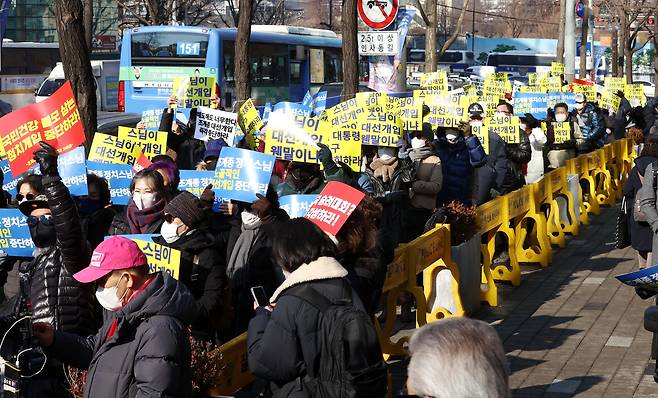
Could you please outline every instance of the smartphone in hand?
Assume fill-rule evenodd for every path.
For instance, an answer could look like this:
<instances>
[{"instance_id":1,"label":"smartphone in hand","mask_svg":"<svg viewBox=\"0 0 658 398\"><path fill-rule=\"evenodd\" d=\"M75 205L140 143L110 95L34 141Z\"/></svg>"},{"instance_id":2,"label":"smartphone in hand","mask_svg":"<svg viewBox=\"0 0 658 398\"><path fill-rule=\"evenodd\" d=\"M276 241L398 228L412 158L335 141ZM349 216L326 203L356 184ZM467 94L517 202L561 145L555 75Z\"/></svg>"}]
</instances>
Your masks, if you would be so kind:
<instances>
[{"instance_id":1,"label":"smartphone in hand","mask_svg":"<svg viewBox=\"0 0 658 398\"><path fill-rule=\"evenodd\" d=\"M250 289L253 297L258 306L263 307L267 307L269 304L269 298L268 298L264 289L262 286L255 286Z\"/></svg>"}]
</instances>

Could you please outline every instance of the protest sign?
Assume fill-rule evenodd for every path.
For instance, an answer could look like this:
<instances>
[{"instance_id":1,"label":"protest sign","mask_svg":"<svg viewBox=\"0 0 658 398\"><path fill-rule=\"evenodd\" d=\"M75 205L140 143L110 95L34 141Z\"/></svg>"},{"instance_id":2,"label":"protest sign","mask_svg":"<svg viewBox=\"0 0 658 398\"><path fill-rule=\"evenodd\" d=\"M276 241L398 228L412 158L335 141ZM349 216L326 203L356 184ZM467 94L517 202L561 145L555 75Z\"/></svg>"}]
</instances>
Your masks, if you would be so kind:
<instances>
[{"instance_id":1,"label":"protest sign","mask_svg":"<svg viewBox=\"0 0 658 398\"><path fill-rule=\"evenodd\" d=\"M326 108L327 95L327 91L322 91L317 93L314 99L314 113L317 115L321 114Z\"/></svg>"},{"instance_id":2,"label":"protest sign","mask_svg":"<svg viewBox=\"0 0 658 398\"><path fill-rule=\"evenodd\" d=\"M215 91L215 77L201 77L191 76L189 77L176 77L173 81L173 87L172 91L177 100L177 106L181 108L196 108L201 106L210 107L213 103L209 100Z\"/></svg>"},{"instance_id":3,"label":"protest sign","mask_svg":"<svg viewBox=\"0 0 658 398\"><path fill-rule=\"evenodd\" d=\"M543 92L549 92L562 91L562 79L558 76L550 76L545 78L540 81L540 86Z\"/></svg>"},{"instance_id":4,"label":"protest sign","mask_svg":"<svg viewBox=\"0 0 658 398\"><path fill-rule=\"evenodd\" d=\"M180 266L181 252L178 250L158 244L149 239L147 240L137 239L130 237L139 247L146 257L150 273L162 272L171 275L174 279L178 279L180 274Z\"/></svg>"},{"instance_id":5,"label":"protest sign","mask_svg":"<svg viewBox=\"0 0 658 398\"><path fill-rule=\"evenodd\" d=\"M13 196L15 196L17 192L16 190L17 184L20 178L14 178L10 168L8 160L2 159L0 162L0 168L4 174L4 178L3 182L2 189L7 192Z\"/></svg>"},{"instance_id":6,"label":"protest sign","mask_svg":"<svg viewBox=\"0 0 658 398\"><path fill-rule=\"evenodd\" d=\"M516 92L513 99L514 111L514 116L524 116L528 112L538 119L545 119L547 116L547 98L546 94L523 93Z\"/></svg>"},{"instance_id":7,"label":"protest sign","mask_svg":"<svg viewBox=\"0 0 658 398\"><path fill-rule=\"evenodd\" d=\"M278 112L287 114L295 116L310 116L314 113L310 106L305 105L291 102L287 102L283 101L285 102L280 102L274 105L272 109L272 113Z\"/></svg>"},{"instance_id":8,"label":"protest sign","mask_svg":"<svg viewBox=\"0 0 658 398\"><path fill-rule=\"evenodd\" d=\"M140 155L141 147L134 141L122 140L117 137L101 133L96 133L94 137L89 155L88 160L107 163L124 164L133 165Z\"/></svg>"},{"instance_id":9,"label":"protest sign","mask_svg":"<svg viewBox=\"0 0 658 398\"><path fill-rule=\"evenodd\" d=\"M318 149L316 142L323 142L320 126L323 122L317 117L294 116L273 112L267 125L264 129L265 135L265 153L273 155L278 159L308 163L319 163L317 156Z\"/></svg>"},{"instance_id":10,"label":"protest sign","mask_svg":"<svg viewBox=\"0 0 658 398\"><path fill-rule=\"evenodd\" d=\"M121 140L133 142L139 146L146 157L150 159L157 155L166 154L167 148L167 132L132 128L120 126L118 129L118 138Z\"/></svg>"},{"instance_id":11,"label":"protest sign","mask_svg":"<svg viewBox=\"0 0 658 398\"><path fill-rule=\"evenodd\" d=\"M489 136L487 128L484 126L471 126L471 130L472 134L478 138L482 146L485 153L489 155Z\"/></svg>"},{"instance_id":12,"label":"protest sign","mask_svg":"<svg viewBox=\"0 0 658 398\"><path fill-rule=\"evenodd\" d=\"M307 91L302 101L302 105L306 107L311 107L313 102L313 97L310 93L310 91Z\"/></svg>"},{"instance_id":13,"label":"protest sign","mask_svg":"<svg viewBox=\"0 0 658 398\"><path fill-rule=\"evenodd\" d=\"M0 251L10 256L25 257L31 257L35 247L34 246L27 223L27 217L22 214L18 209L0 209Z\"/></svg>"},{"instance_id":14,"label":"protest sign","mask_svg":"<svg viewBox=\"0 0 658 398\"><path fill-rule=\"evenodd\" d=\"M552 126L554 131L554 144L561 144L571 140L571 130L569 122L552 122Z\"/></svg>"},{"instance_id":15,"label":"protest sign","mask_svg":"<svg viewBox=\"0 0 658 398\"><path fill-rule=\"evenodd\" d=\"M310 194L306 195L288 195L284 196L279 199L280 207L282 209L288 214L290 218L304 217L312 203L317 198L318 194Z\"/></svg>"},{"instance_id":16,"label":"protest sign","mask_svg":"<svg viewBox=\"0 0 658 398\"><path fill-rule=\"evenodd\" d=\"M402 123L400 104L397 100L387 96L382 96L376 105L372 105L368 107L365 113L357 115L358 128L361 135L362 145L366 145L390 147L396 147L402 135L403 121Z\"/></svg>"},{"instance_id":17,"label":"protest sign","mask_svg":"<svg viewBox=\"0 0 658 398\"><path fill-rule=\"evenodd\" d=\"M443 70L434 72L421 74L420 79L420 88L427 90L432 90L444 92L447 92L448 84L447 73Z\"/></svg>"},{"instance_id":18,"label":"protest sign","mask_svg":"<svg viewBox=\"0 0 658 398\"><path fill-rule=\"evenodd\" d=\"M658 292L658 265L647 268L615 276L619 281L629 286L646 290L653 292Z\"/></svg>"},{"instance_id":19,"label":"protest sign","mask_svg":"<svg viewBox=\"0 0 658 398\"><path fill-rule=\"evenodd\" d=\"M87 174L85 155L85 147L78 147L71 151L58 157L58 170L63 183L68 188L71 195L78 196L83 196L88 195Z\"/></svg>"},{"instance_id":20,"label":"protest sign","mask_svg":"<svg viewBox=\"0 0 658 398\"><path fill-rule=\"evenodd\" d=\"M541 87L537 86L520 86L518 90L518 92L523 93L532 93L537 94L544 93L544 91Z\"/></svg>"},{"instance_id":21,"label":"protest sign","mask_svg":"<svg viewBox=\"0 0 658 398\"><path fill-rule=\"evenodd\" d=\"M588 101L593 101L596 97L596 87L593 82L585 80L578 79L574 79L573 83L571 85L571 91L574 93L583 93Z\"/></svg>"},{"instance_id":22,"label":"protest sign","mask_svg":"<svg viewBox=\"0 0 658 398\"><path fill-rule=\"evenodd\" d=\"M412 97L401 98L400 105L400 116L402 120L404 131L418 131L422 130L423 117L422 116L422 101Z\"/></svg>"},{"instance_id":23,"label":"protest sign","mask_svg":"<svg viewBox=\"0 0 658 398\"><path fill-rule=\"evenodd\" d=\"M238 116L237 113L227 112L204 107L200 107L198 111L194 138L205 141L212 140L223 139L228 146L233 146L236 132L235 131Z\"/></svg>"},{"instance_id":24,"label":"protest sign","mask_svg":"<svg viewBox=\"0 0 658 398\"><path fill-rule=\"evenodd\" d=\"M641 106L646 106L647 99L644 93L644 88L642 84L626 84L624 91L625 96L630 103L632 107Z\"/></svg>"},{"instance_id":25,"label":"protest sign","mask_svg":"<svg viewBox=\"0 0 658 398\"><path fill-rule=\"evenodd\" d=\"M604 86L605 90L615 94L618 91L624 92L626 83L625 77L605 76Z\"/></svg>"},{"instance_id":26,"label":"protest sign","mask_svg":"<svg viewBox=\"0 0 658 398\"><path fill-rule=\"evenodd\" d=\"M127 205L130 198L130 186L133 176L132 168L130 165L116 164L111 164L92 161L87 161L87 172L103 178L107 180L110 190L113 205Z\"/></svg>"},{"instance_id":27,"label":"protest sign","mask_svg":"<svg viewBox=\"0 0 658 398\"><path fill-rule=\"evenodd\" d=\"M514 116L506 116L502 117L493 117L485 119L484 124L489 132L492 132L499 135L507 144L516 144L520 142L519 131L519 127L520 121L518 117Z\"/></svg>"},{"instance_id":28,"label":"protest sign","mask_svg":"<svg viewBox=\"0 0 658 398\"><path fill-rule=\"evenodd\" d=\"M343 183L331 181L325 187L322 191L312 203L304 217L315 223L321 229L325 232L336 236L348 218L361 201L366 194Z\"/></svg>"},{"instance_id":29,"label":"protest sign","mask_svg":"<svg viewBox=\"0 0 658 398\"><path fill-rule=\"evenodd\" d=\"M85 141L85 136L79 112L75 101L70 83L66 81L52 96L45 100L10 113L0 119L0 137L13 174L18 175L26 171L35 164L33 152L40 148L39 141L45 141L61 153L68 152Z\"/></svg>"},{"instance_id":30,"label":"protest sign","mask_svg":"<svg viewBox=\"0 0 658 398\"><path fill-rule=\"evenodd\" d=\"M565 103L570 111L574 109L576 103L575 98L576 94L571 92L549 92L546 97L547 103L547 108L554 108L556 104L561 103Z\"/></svg>"},{"instance_id":31,"label":"protest sign","mask_svg":"<svg viewBox=\"0 0 658 398\"><path fill-rule=\"evenodd\" d=\"M253 103L254 102L250 98L243 103L243 104L239 109L239 122L242 128L246 135L253 134L257 130L262 129L263 123L258 111Z\"/></svg>"},{"instance_id":32,"label":"protest sign","mask_svg":"<svg viewBox=\"0 0 658 398\"><path fill-rule=\"evenodd\" d=\"M509 91L505 81L497 80L488 76L484 83L483 95L487 96L491 96L497 99L505 99L505 94L512 91L510 85Z\"/></svg>"},{"instance_id":33,"label":"protest sign","mask_svg":"<svg viewBox=\"0 0 658 398\"><path fill-rule=\"evenodd\" d=\"M256 198L256 193L261 194L265 196L274 166L275 157L271 155L258 152L230 147L224 147L218 159L213 182L213 190L218 197L225 199L231 199L246 202L253 202Z\"/></svg>"},{"instance_id":34,"label":"protest sign","mask_svg":"<svg viewBox=\"0 0 658 398\"><path fill-rule=\"evenodd\" d=\"M119 80L129 80L143 82L157 82L155 83L166 82L171 88L171 83L175 78L180 77L198 76L199 77L210 77L217 76L218 72L216 68L212 68L176 66L164 67L166 66L156 66L152 67L146 66L121 66L119 73Z\"/></svg>"},{"instance_id":35,"label":"protest sign","mask_svg":"<svg viewBox=\"0 0 658 398\"><path fill-rule=\"evenodd\" d=\"M164 109L160 108L161 109L156 109L146 110L142 112L142 116L141 120L144 129L151 130L159 130L160 123Z\"/></svg>"},{"instance_id":36,"label":"protest sign","mask_svg":"<svg viewBox=\"0 0 658 398\"><path fill-rule=\"evenodd\" d=\"M271 113L272 110L272 106L270 102L266 103L263 109L262 121L265 125L268 122L270 113ZM239 128L239 126L235 126L238 128Z\"/></svg>"},{"instance_id":37,"label":"protest sign","mask_svg":"<svg viewBox=\"0 0 658 398\"><path fill-rule=\"evenodd\" d=\"M178 187L179 190L189 191L198 197L200 197L204 190L208 185L213 183L215 171L209 170L180 170L180 181Z\"/></svg>"},{"instance_id":38,"label":"protest sign","mask_svg":"<svg viewBox=\"0 0 658 398\"><path fill-rule=\"evenodd\" d=\"M606 90L603 94L599 102L599 107L606 110L611 109L616 112L620 105L621 101L620 97L614 93Z\"/></svg>"},{"instance_id":39,"label":"protest sign","mask_svg":"<svg viewBox=\"0 0 658 398\"><path fill-rule=\"evenodd\" d=\"M565 66L563 63L559 62L552 62L551 65L551 74L554 76L561 77L565 72Z\"/></svg>"},{"instance_id":40,"label":"protest sign","mask_svg":"<svg viewBox=\"0 0 658 398\"><path fill-rule=\"evenodd\" d=\"M361 167L361 147L362 143L361 136L356 123L349 123L342 126L322 130L322 138L324 138L324 142L331 150L334 161L344 163L349 166L352 171L359 172Z\"/></svg>"}]
</instances>

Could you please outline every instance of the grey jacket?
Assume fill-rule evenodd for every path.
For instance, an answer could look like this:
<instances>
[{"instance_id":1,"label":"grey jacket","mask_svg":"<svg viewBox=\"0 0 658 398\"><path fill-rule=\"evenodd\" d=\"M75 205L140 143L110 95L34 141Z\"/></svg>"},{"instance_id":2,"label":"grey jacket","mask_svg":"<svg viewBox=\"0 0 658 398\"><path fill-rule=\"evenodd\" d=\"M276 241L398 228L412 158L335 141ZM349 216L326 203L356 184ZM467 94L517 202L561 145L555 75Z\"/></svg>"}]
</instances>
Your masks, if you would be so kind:
<instances>
[{"instance_id":1,"label":"grey jacket","mask_svg":"<svg viewBox=\"0 0 658 398\"><path fill-rule=\"evenodd\" d=\"M658 212L656 199L658 195L656 191L657 187L654 187L652 175L653 173L653 169L651 164L649 164L646 169L644 176L645 176L643 185L639 192L639 194L641 209L644 213L653 232L652 247L652 253L658 253Z\"/></svg>"},{"instance_id":2,"label":"grey jacket","mask_svg":"<svg viewBox=\"0 0 658 398\"><path fill-rule=\"evenodd\" d=\"M64 332L56 332L54 344L46 350L49 355L78 368L88 368L84 397L91 398L191 397L191 354L187 327L196 315L197 306L194 298L186 287L166 274L158 273L146 288L139 293L103 325L96 335L84 337ZM108 337L115 319L116 323L115 333Z\"/></svg>"}]
</instances>

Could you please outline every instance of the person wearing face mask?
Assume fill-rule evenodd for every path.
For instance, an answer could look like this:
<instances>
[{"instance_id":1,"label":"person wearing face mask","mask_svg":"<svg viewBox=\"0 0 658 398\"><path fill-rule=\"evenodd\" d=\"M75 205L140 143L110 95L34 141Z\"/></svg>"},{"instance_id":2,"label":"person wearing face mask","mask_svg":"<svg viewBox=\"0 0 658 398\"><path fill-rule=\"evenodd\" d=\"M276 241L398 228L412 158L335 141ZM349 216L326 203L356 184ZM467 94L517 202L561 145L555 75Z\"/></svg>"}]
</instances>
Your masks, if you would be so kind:
<instances>
[{"instance_id":1,"label":"person wearing face mask","mask_svg":"<svg viewBox=\"0 0 658 398\"><path fill-rule=\"evenodd\" d=\"M651 128L655 126L658 119L658 97L654 97L653 99L648 100L646 104L642 109L642 117L637 117L637 119L641 119L642 123L643 132L645 136L650 135Z\"/></svg>"},{"instance_id":2,"label":"person wearing face mask","mask_svg":"<svg viewBox=\"0 0 658 398\"><path fill-rule=\"evenodd\" d=\"M556 169L565 165L566 161L575 157L576 149L576 136L582 137L577 123L575 123L568 110L568 105L564 103L557 103L553 109L553 116L549 116L547 120L547 145L548 151L547 155L548 169ZM569 123L569 135L568 139L560 143L555 143L555 122L564 122Z\"/></svg>"},{"instance_id":3,"label":"person wearing face mask","mask_svg":"<svg viewBox=\"0 0 658 398\"><path fill-rule=\"evenodd\" d=\"M49 322L54 330L85 335L95 332L99 324L95 311L92 288L74 279L73 275L85 267L89 260L89 253L74 200L62 181L57 168L57 151L45 142L40 142L41 148L34 152L34 158L39 165L42 176L43 193L30 200L25 200L19 205L19 209L27 218L27 222L35 248L32 260L20 263L18 269L20 291L15 304L12 318L16 319L27 312L31 317L31 322ZM22 396L31 397L69 397L66 380L61 364L49 358L44 369L38 376L28 379L21 389ZM38 360L36 357L23 360ZM25 353L28 357L35 354Z\"/></svg>"},{"instance_id":4,"label":"person wearing face mask","mask_svg":"<svg viewBox=\"0 0 658 398\"><path fill-rule=\"evenodd\" d=\"M238 233L237 237L229 237L226 274L231 292L234 314L235 336L245 331L249 320L253 316L252 299L250 288L254 286L263 286L267 294L271 294L281 281L282 276L272 258L271 242L280 223L289 219L287 213L279 207L278 197L275 190L270 186L265 197L261 195L251 204L244 207L240 215L241 225L238 231L232 231Z\"/></svg>"},{"instance_id":5,"label":"person wearing face mask","mask_svg":"<svg viewBox=\"0 0 658 398\"><path fill-rule=\"evenodd\" d=\"M190 192L184 191L170 201L165 207L165 220L161 228L161 236L153 238L156 243L181 251L180 271L178 280L188 287L197 301L198 307L198 316L193 325L192 331L194 336L206 340L215 341L215 323L221 316L222 295L225 287L225 257L220 253L227 251L218 242L205 224L206 213L200 200Z\"/></svg>"},{"instance_id":6,"label":"person wearing face mask","mask_svg":"<svg viewBox=\"0 0 658 398\"><path fill-rule=\"evenodd\" d=\"M531 148L531 158L527 166L526 181L528 183L532 183L542 178L544 174L544 146L547 142L547 138L545 133L541 128L541 122L535 118L529 112L524 115L526 116L519 118L526 129L521 132L527 134Z\"/></svg>"},{"instance_id":7,"label":"person wearing face mask","mask_svg":"<svg viewBox=\"0 0 658 398\"><path fill-rule=\"evenodd\" d=\"M143 234L154 234L159 232L164 221L164 208L169 198L168 190L164 187L164 182L161 172L148 168L140 171L133 178L130 186L131 198L127 207L123 214L116 214L109 232L110 235Z\"/></svg>"},{"instance_id":8,"label":"person wearing face mask","mask_svg":"<svg viewBox=\"0 0 658 398\"><path fill-rule=\"evenodd\" d=\"M606 132L606 128L604 120L601 114L593 104L587 102L586 96L582 93L576 93L576 101L575 110L572 114L580 129L583 138L576 138L577 150L577 154L587 153L602 147L604 143L604 137Z\"/></svg>"},{"instance_id":9,"label":"person wearing face mask","mask_svg":"<svg viewBox=\"0 0 658 398\"><path fill-rule=\"evenodd\" d=\"M324 186L324 179L322 173L318 164L295 162L288 163L284 181L276 186L276 191L279 197L290 195L303 194L316 194L320 193Z\"/></svg>"},{"instance_id":10,"label":"person wearing face mask","mask_svg":"<svg viewBox=\"0 0 658 398\"><path fill-rule=\"evenodd\" d=\"M196 170L203 171L215 170L218 158L221 152L222 148L227 146L226 142L222 138L214 140L209 140L206 144L206 150L204 154L203 161L199 162L196 166Z\"/></svg>"},{"instance_id":11,"label":"person wearing face mask","mask_svg":"<svg viewBox=\"0 0 658 398\"><path fill-rule=\"evenodd\" d=\"M525 185L524 167L532 159L532 149L529 137L526 131L527 126L522 122L519 127L519 143L513 144L506 143L505 148L508 164L507 171L502 184L500 194L505 194L520 188ZM504 101L500 101L496 111L497 116L510 116L514 114L512 105Z\"/></svg>"},{"instance_id":12,"label":"person wearing face mask","mask_svg":"<svg viewBox=\"0 0 658 398\"><path fill-rule=\"evenodd\" d=\"M111 198L108 184L106 180L93 174L87 174L88 195L84 196L78 198L78 211L81 218L84 233L92 249L96 247L107 236L116 213L111 204Z\"/></svg>"},{"instance_id":13,"label":"person wearing face mask","mask_svg":"<svg viewBox=\"0 0 658 398\"><path fill-rule=\"evenodd\" d=\"M96 300L111 314L101 328L93 333L78 334L57 330L50 322L38 322L33 324L33 334L48 356L80 369L88 369L84 391L84 398L153 397L190 397L192 393L191 370L191 350L187 328L196 315L197 306L194 298L187 288L166 273L160 272L150 275L146 257L135 243L127 238L116 236L103 241L94 251L88 266L74 275L76 280L89 286L96 284Z\"/></svg>"},{"instance_id":14,"label":"person wearing face mask","mask_svg":"<svg viewBox=\"0 0 658 398\"><path fill-rule=\"evenodd\" d=\"M42 181L42 176L37 174L27 174L22 179L18 181L16 188L17 193L16 198L16 204L19 204L26 200L30 200L35 198L37 196L44 193Z\"/></svg>"},{"instance_id":15,"label":"person wearing face mask","mask_svg":"<svg viewBox=\"0 0 658 398\"><path fill-rule=\"evenodd\" d=\"M508 163L505 147L505 143L500 136L493 132L487 131L488 143L488 151L486 158L486 163L481 167L475 169L475 177L474 181L477 186L473 188L475 205L478 206L490 200L494 191L500 191L507 171ZM469 124L468 128L483 126L483 121L484 109L479 103L470 104L468 111L469 117Z\"/></svg>"},{"instance_id":16,"label":"person wearing face mask","mask_svg":"<svg viewBox=\"0 0 658 398\"><path fill-rule=\"evenodd\" d=\"M411 141L411 149L409 152L409 157L413 163L415 174L409 193L410 199L406 217L407 222L405 226L406 230L405 237L405 241L411 241L423 233L425 224L429 218L436 209L437 195L441 190L443 178L441 163L439 157L434 154L431 147L431 143L434 137L433 131L423 131L415 134Z\"/></svg>"}]
</instances>

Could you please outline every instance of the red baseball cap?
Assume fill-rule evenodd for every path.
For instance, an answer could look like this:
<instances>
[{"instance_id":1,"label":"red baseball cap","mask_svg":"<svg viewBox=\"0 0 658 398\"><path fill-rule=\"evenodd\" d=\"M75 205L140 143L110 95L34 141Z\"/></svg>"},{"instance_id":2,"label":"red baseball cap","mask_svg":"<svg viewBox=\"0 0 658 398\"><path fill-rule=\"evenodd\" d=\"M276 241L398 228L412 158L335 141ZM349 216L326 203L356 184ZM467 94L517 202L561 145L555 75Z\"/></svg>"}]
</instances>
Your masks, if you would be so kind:
<instances>
[{"instance_id":1,"label":"red baseball cap","mask_svg":"<svg viewBox=\"0 0 658 398\"><path fill-rule=\"evenodd\" d=\"M147 264L147 258L135 242L127 238L120 236L113 236L100 243L93 253L91 258L90 265L73 275L76 280L82 283L90 283L95 281L116 270L140 267Z\"/></svg>"}]
</instances>

